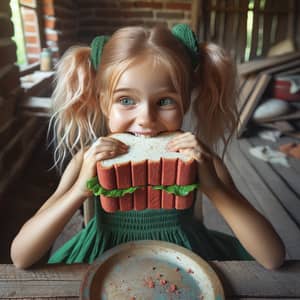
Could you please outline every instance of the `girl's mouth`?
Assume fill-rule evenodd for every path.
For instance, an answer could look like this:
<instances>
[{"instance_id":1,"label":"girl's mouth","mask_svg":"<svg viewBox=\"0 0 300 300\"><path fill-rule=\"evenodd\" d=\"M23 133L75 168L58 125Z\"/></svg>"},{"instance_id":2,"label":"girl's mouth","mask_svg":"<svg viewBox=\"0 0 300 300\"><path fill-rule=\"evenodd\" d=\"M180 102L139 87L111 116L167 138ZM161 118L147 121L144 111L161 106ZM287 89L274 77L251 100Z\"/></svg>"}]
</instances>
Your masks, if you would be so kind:
<instances>
[{"instance_id":1,"label":"girl's mouth","mask_svg":"<svg viewBox=\"0 0 300 300\"><path fill-rule=\"evenodd\" d=\"M147 138L156 136L160 133L154 132L129 132L134 135L134 136Z\"/></svg>"}]
</instances>

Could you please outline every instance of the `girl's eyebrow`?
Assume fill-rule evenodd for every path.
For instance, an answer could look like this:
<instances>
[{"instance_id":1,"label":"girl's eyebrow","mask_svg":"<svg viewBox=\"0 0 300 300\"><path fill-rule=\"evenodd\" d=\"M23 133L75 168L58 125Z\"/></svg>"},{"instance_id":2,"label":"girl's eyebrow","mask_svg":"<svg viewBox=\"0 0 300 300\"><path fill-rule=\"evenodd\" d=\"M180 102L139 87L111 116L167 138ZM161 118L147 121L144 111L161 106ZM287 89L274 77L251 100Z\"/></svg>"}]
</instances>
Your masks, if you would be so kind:
<instances>
[{"instance_id":1,"label":"girl's eyebrow","mask_svg":"<svg viewBox=\"0 0 300 300\"><path fill-rule=\"evenodd\" d=\"M162 93L170 93L175 94L176 92L177 91L173 88L167 87L162 87L162 88L157 90L157 94ZM125 92L139 92L139 90L134 88L127 88L123 87L125 88L120 87L122 88L118 88L112 93Z\"/></svg>"}]
</instances>

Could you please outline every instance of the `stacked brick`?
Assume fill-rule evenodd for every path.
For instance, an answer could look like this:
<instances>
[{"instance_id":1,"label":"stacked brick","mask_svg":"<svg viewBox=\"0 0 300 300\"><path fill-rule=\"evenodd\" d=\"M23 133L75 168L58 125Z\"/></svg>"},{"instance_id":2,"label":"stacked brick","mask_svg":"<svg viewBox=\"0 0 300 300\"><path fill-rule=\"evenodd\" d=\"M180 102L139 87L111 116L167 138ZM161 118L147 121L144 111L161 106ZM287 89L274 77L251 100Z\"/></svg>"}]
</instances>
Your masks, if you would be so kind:
<instances>
[{"instance_id":1,"label":"stacked brick","mask_svg":"<svg viewBox=\"0 0 300 300\"><path fill-rule=\"evenodd\" d=\"M79 13L76 2L71 0L43 0L42 12L43 14L43 23L45 35L46 46L51 49L52 53L53 53L54 61L61 56L66 49L73 45L77 43L77 22Z\"/></svg>"},{"instance_id":2,"label":"stacked brick","mask_svg":"<svg viewBox=\"0 0 300 300\"><path fill-rule=\"evenodd\" d=\"M25 41L27 61L28 65L39 61L41 48L41 44L39 26L38 16L37 5L35 0L20 0L21 9L21 13L23 24L23 28Z\"/></svg>"},{"instance_id":3,"label":"stacked brick","mask_svg":"<svg viewBox=\"0 0 300 300\"><path fill-rule=\"evenodd\" d=\"M124 26L141 25L150 27L158 23L162 23L166 24L170 27L178 23L191 23L191 12L192 0L172 1L173 0L147 1L134 1L130 0L124 1L110 0L112 1L105 0L101 1L93 0L78 0L79 22L79 29L78 36L80 41L84 43L89 43L95 35L104 34L110 35L117 29Z\"/></svg>"}]
</instances>

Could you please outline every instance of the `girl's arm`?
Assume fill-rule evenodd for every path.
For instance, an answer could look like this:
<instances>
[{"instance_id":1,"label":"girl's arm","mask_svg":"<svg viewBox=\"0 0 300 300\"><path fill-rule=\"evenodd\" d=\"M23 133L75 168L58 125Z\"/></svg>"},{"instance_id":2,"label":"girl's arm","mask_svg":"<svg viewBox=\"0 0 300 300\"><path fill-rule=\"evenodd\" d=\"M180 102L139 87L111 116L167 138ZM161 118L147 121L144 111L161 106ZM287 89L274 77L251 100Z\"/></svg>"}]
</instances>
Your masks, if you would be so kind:
<instances>
[{"instance_id":1,"label":"girl's arm","mask_svg":"<svg viewBox=\"0 0 300 300\"><path fill-rule=\"evenodd\" d=\"M66 224L88 196L92 194L87 190L86 185L87 180L88 180L96 175L96 161L111 158L127 151L127 148L119 141L109 138L102 138L96 143L85 152L82 151L75 155L67 167L54 194L50 197L34 216L25 223L13 241L11 247L11 258L16 267L21 268L27 268L39 260L49 249Z\"/></svg>"},{"instance_id":2,"label":"girl's arm","mask_svg":"<svg viewBox=\"0 0 300 300\"><path fill-rule=\"evenodd\" d=\"M82 162L82 154L78 154L71 160L62 177L58 187L54 193L37 212L34 216L25 223L15 238L11 246L11 258L16 267L21 268L27 268L39 260L49 249L66 224L75 212L81 205L87 196L87 195L78 190L77 185L74 185L79 173Z\"/></svg>"},{"instance_id":3,"label":"girl's arm","mask_svg":"<svg viewBox=\"0 0 300 300\"><path fill-rule=\"evenodd\" d=\"M255 209L242 195L237 189L227 169L221 160L210 152L205 146L201 144L193 134L188 132L175 137L173 141L169 144L169 149L182 152L192 156L198 161L198 170L201 185L200 186L202 192L206 194L231 228L236 236L248 252L261 264L268 269L273 269L277 268L283 263L285 256L285 248L280 238L266 218Z\"/></svg>"},{"instance_id":4,"label":"girl's arm","mask_svg":"<svg viewBox=\"0 0 300 300\"><path fill-rule=\"evenodd\" d=\"M214 187L209 188L204 192L209 198L231 228L236 236L248 252L261 264L268 269L275 269L281 266L284 261L285 255L285 248L283 243L278 235L273 228L269 221L250 204L237 189L232 180L225 166L217 156L213 160L217 176L221 181Z\"/></svg>"}]
</instances>

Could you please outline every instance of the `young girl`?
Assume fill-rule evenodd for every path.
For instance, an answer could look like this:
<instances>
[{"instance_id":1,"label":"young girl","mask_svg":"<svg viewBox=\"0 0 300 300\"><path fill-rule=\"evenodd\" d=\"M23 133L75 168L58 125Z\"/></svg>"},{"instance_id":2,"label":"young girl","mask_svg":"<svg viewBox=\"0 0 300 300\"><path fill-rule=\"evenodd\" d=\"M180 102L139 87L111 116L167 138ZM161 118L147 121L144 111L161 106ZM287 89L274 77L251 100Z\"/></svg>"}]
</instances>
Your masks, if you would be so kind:
<instances>
[{"instance_id":1,"label":"young girl","mask_svg":"<svg viewBox=\"0 0 300 300\"><path fill-rule=\"evenodd\" d=\"M96 175L96 162L123 154L128 151L127 145L106 135L115 132L129 132L140 135L153 136L163 132L180 130L185 114L191 106L196 122L194 134L190 132L179 133L168 145L169 150L182 152L195 158L198 163L198 173L201 191L206 194L231 228L237 239L218 232L209 231L204 225L192 218L192 210L151 210L105 213L101 207L99 199L95 199L95 216L86 227L69 241L50 258L49 263L64 262L92 262L107 249L127 241L147 239L164 240L181 245L194 251L205 259L231 260L240 259L255 259L267 269L277 268L283 263L285 252L282 242L268 221L248 203L236 188L223 162L214 152L217 143L221 138L226 146L235 129L237 123L234 68L229 59L218 46L203 43L199 49L195 36L188 26L181 24L171 30L160 25L149 30L141 27L126 27L115 32L110 38L97 37L90 47L79 47L70 49L59 63L57 74L57 84L54 94L54 113L51 124L54 124L57 145L55 153L56 162L62 168L64 162L70 157L56 191L22 228L12 243L11 256L15 265L20 268L26 268L38 261L49 249L66 224L75 212L91 194L86 185L87 181Z\"/></svg>"}]
</instances>

